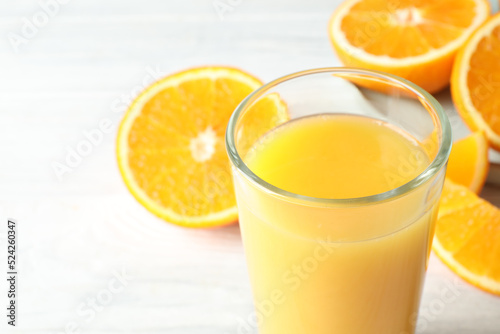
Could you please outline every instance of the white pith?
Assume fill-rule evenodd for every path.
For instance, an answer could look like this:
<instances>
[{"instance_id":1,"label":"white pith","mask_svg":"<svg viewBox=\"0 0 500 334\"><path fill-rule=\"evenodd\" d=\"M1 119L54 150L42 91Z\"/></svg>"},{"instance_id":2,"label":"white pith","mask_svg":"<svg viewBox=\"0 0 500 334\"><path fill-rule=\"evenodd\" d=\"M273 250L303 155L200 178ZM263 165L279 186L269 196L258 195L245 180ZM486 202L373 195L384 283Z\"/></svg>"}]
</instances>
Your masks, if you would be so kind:
<instances>
[{"instance_id":1,"label":"white pith","mask_svg":"<svg viewBox=\"0 0 500 334\"><path fill-rule=\"evenodd\" d=\"M405 8L407 9L401 9L397 10L394 14L397 22L402 25L402 24L411 25L417 25L423 22L424 22L419 10L415 8Z\"/></svg>"},{"instance_id":2,"label":"white pith","mask_svg":"<svg viewBox=\"0 0 500 334\"><path fill-rule=\"evenodd\" d=\"M197 137L191 139L189 147L193 158L195 161L201 163L210 160L215 152L215 148L217 141L217 136L215 131L209 126L205 131L199 133Z\"/></svg>"}]
</instances>

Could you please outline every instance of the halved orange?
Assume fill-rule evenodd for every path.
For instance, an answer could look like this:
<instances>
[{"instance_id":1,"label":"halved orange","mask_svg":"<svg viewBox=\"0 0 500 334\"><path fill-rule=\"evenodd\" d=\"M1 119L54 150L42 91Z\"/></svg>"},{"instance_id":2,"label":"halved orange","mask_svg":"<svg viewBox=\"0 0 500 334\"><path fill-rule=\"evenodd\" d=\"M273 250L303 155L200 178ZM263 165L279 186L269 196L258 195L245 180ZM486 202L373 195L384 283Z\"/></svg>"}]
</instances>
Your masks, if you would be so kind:
<instances>
[{"instance_id":1,"label":"halved orange","mask_svg":"<svg viewBox=\"0 0 500 334\"><path fill-rule=\"evenodd\" d=\"M119 169L127 187L137 200L153 213L170 222L189 227L208 227L229 224L237 221L237 212L229 163L225 148L224 136L229 117L241 101L254 90L262 85L261 81L238 69L226 67L203 67L184 71L164 78L147 88L132 104L122 120L117 136L117 156ZM265 101L252 108L264 108L265 112L277 115L276 122L287 117L286 107L279 103L266 103ZM255 114L262 116L262 111Z\"/></svg>"},{"instance_id":2,"label":"halved orange","mask_svg":"<svg viewBox=\"0 0 500 334\"><path fill-rule=\"evenodd\" d=\"M460 140L454 142L449 159L446 176L454 182L465 186L477 194L480 194L487 177L489 168L488 151L488 142L486 137L483 132L475 132Z\"/></svg>"},{"instance_id":3,"label":"halved orange","mask_svg":"<svg viewBox=\"0 0 500 334\"><path fill-rule=\"evenodd\" d=\"M472 32L489 16L490 8L487 0L423 0L419 1L405 0L388 1L384 0L347 0L340 5L331 17L328 30L331 42L341 60L345 65L383 71L400 76L411 81L432 93L441 90L449 84L453 61L458 49Z\"/></svg>"},{"instance_id":4,"label":"halved orange","mask_svg":"<svg viewBox=\"0 0 500 334\"><path fill-rule=\"evenodd\" d=\"M500 13L489 19L472 34L458 53L453 69L451 84L451 89L453 100L458 111L464 121L472 131L480 130L484 131L492 147L500 151L500 32Z\"/></svg>"},{"instance_id":5,"label":"halved orange","mask_svg":"<svg viewBox=\"0 0 500 334\"><path fill-rule=\"evenodd\" d=\"M446 179L441 199L438 217L433 244L433 249L437 255L448 267L465 280L482 289L500 295L500 210L488 202L480 198L467 188L461 185L456 184Z\"/></svg>"}]
</instances>

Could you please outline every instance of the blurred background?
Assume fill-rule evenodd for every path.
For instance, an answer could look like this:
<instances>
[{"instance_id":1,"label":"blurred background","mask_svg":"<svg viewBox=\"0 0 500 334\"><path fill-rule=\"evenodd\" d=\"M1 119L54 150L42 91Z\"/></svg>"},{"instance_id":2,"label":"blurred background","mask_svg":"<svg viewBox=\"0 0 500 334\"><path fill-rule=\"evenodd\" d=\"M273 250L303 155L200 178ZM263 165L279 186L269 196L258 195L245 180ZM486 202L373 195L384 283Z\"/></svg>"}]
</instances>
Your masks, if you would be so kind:
<instances>
[{"instance_id":1,"label":"blurred background","mask_svg":"<svg viewBox=\"0 0 500 334\"><path fill-rule=\"evenodd\" d=\"M25 0L0 2L0 143L0 217L4 223L8 217L19 221L19 316L16 331L0 323L0 333L178 333L195 334L256 333L250 290L238 226L207 230L188 230L165 223L141 207L126 190L116 166L115 143L117 126L131 100L147 86L167 74L192 67L210 64L235 66L255 75L265 82L289 73L317 67L341 66L328 40L327 21L341 0L284 1L244 0L133 1L129 0ZM500 333L500 299L462 282L432 255L422 304L418 333ZM451 119L458 137L467 132L452 107L448 89L437 95ZM490 185L484 195L499 204L500 189ZM74 155L84 142L92 144L85 147L85 155ZM5 249L5 227L3 222L0 235ZM6 293L0 292L1 304L6 302Z\"/></svg>"}]
</instances>

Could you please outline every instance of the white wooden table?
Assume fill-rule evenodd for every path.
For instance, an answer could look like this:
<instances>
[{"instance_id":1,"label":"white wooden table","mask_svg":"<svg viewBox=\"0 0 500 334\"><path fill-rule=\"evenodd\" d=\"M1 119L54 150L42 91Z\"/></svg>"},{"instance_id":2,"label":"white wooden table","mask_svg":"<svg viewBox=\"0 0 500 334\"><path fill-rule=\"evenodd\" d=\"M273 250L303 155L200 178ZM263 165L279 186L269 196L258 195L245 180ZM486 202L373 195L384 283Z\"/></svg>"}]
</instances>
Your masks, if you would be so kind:
<instances>
[{"instance_id":1,"label":"white wooden table","mask_svg":"<svg viewBox=\"0 0 500 334\"><path fill-rule=\"evenodd\" d=\"M159 333L210 334L239 333L238 328L253 310L238 226L209 230L188 230L164 223L137 204L123 185L115 163L114 144L116 129L126 101L156 77L189 67L207 64L225 64L239 67L267 81L301 69L340 65L329 44L326 28L327 20L340 0L219 0L164 1L160 0L61 0L54 7L55 0L0 1L0 151L2 155L0 166L1 268L5 268L5 217L18 219L20 252L18 325L15 330L7 327L4 312L0 313L0 333L48 333ZM500 299L462 282L432 255L421 310L419 333L496 333L500 333ZM53 168L55 162L64 163L66 156L86 139L85 134L99 129L103 122L111 124L112 130L95 140L87 156L73 162L71 170L58 178ZM439 95L460 134L464 130L449 101L449 93ZM499 206L500 189L489 185L484 195ZM0 306L6 305L6 281L1 278ZM46 8L52 15L44 15L40 5L50 3ZM226 9L221 18L213 4Z\"/></svg>"}]
</instances>

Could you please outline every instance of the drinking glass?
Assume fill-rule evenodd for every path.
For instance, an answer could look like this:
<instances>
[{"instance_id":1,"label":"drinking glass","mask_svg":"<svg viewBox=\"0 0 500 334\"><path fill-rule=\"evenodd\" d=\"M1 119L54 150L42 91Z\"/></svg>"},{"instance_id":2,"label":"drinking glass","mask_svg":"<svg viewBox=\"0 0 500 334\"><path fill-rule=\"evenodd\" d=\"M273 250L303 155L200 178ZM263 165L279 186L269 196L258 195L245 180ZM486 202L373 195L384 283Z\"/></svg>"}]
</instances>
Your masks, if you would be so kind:
<instances>
[{"instance_id":1,"label":"drinking glass","mask_svg":"<svg viewBox=\"0 0 500 334\"><path fill-rule=\"evenodd\" d=\"M240 326L239 332L246 333L248 327L256 323L260 334L409 334L414 333L423 284L432 242L439 201L451 145L451 130L449 122L440 104L423 89L399 77L379 72L353 68L323 68L294 73L270 82L248 96L235 110L229 122L226 134L226 146L231 163L242 237L253 294L256 313ZM299 118L320 115L338 114L369 117L389 124L412 136L430 158L425 170L406 183L385 192L357 198L317 198L289 192L263 180L248 166L248 154L261 137ZM395 177L402 176L413 167L411 156L394 158L403 160L394 171ZM287 110L280 116L276 110L276 104Z\"/></svg>"}]
</instances>

